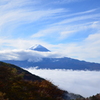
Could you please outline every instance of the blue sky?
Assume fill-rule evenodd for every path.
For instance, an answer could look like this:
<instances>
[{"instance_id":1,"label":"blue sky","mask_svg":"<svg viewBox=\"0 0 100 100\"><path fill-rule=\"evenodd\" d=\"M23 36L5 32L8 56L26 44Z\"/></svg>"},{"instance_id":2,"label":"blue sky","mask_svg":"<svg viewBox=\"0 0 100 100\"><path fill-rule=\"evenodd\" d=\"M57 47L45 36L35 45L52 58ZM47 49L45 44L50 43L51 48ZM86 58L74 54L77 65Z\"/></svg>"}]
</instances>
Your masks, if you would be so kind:
<instances>
[{"instance_id":1,"label":"blue sky","mask_svg":"<svg viewBox=\"0 0 100 100\"><path fill-rule=\"evenodd\" d=\"M46 47L52 51L59 52L68 57L71 57L77 59L84 60L92 62L96 62L100 63L100 0L15 0L0 0L0 51L5 50L22 49L26 49L36 44L40 44Z\"/></svg>"}]
</instances>

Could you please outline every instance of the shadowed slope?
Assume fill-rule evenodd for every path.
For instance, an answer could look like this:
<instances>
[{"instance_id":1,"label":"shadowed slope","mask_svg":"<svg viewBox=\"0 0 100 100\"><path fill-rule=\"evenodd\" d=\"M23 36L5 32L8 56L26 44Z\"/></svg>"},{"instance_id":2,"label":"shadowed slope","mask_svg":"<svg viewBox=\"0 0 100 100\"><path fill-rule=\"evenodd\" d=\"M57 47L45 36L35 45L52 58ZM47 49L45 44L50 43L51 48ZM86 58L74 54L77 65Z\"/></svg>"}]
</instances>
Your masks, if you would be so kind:
<instances>
[{"instance_id":1,"label":"shadowed slope","mask_svg":"<svg viewBox=\"0 0 100 100\"><path fill-rule=\"evenodd\" d=\"M0 63L0 67L3 66L9 67L12 68L16 68L18 73L19 74L24 73L23 79L24 78L26 80L27 80L38 81L36 80L40 81L45 79L39 77L39 76L34 75L27 71L19 67L12 64L1 62Z\"/></svg>"},{"instance_id":2,"label":"shadowed slope","mask_svg":"<svg viewBox=\"0 0 100 100\"><path fill-rule=\"evenodd\" d=\"M0 63L0 98L2 97L2 99L0 99L0 100L8 100L8 99L11 100L64 100L63 97L64 91L60 90L57 86L53 85L52 83L41 78L33 75L34 76L32 76L26 71L16 66L9 64L1 62ZM31 77L31 79L28 78ZM31 80L33 81L30 81Z\"/></svg>"}]
</instances>

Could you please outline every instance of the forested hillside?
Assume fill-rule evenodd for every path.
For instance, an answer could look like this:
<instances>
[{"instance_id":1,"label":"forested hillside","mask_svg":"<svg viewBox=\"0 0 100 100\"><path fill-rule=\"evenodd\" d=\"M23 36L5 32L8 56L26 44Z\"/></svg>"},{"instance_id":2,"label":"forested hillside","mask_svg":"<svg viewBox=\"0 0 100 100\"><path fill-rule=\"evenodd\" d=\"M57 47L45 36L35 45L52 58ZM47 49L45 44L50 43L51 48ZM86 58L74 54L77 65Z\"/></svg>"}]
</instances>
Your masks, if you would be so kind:
<instances>
[{"instance_id":1,"label":"forested hillside","mask_svg":"<svg viewBox=\"0 0 100 100\"><path fill-rule=\"evenodd\" d=\"M44 79L32 74L25 70L24 70L21 68L14 65L2 62L0 62L0 100L100 100L100 94L95 95L97 96L92 96L88 98L83 98L82 96L70 93L69 93L66 91L64 91L60 89L56 86L54 85L50 82Z\"/></svg>"},{"instance_id":2,"label":"forested hillside","mask_svg":"<svg viewBox=\"0 0 100 100\"><path fill-rule=\"evenodd\" d=\"M54 85L50 82L38 77L38 80L36 75L36 79L35 81L34 79L32 81L28 80L25 78L24 78L26 73L21 72L21 70L19 74L19 70L15 69L17 68L10 67L10 65L5 63L0 64L0 100L63 100L62 97L64 92L62 90L58 89L58 87ZM33 79L34 78L35 77L34 75Z\"/></svg>"},{"instance_id":3,"label":"forested hillside","mask_svg":"<svg viewBox=\"0 0 100 100\"><path fill-rule=\"evenodd\" d=\"M96 94L98 95L94 95L90 97L81 99L82 98L76 100L100 100L100 94Z\"/></svg>"}]
</instances>

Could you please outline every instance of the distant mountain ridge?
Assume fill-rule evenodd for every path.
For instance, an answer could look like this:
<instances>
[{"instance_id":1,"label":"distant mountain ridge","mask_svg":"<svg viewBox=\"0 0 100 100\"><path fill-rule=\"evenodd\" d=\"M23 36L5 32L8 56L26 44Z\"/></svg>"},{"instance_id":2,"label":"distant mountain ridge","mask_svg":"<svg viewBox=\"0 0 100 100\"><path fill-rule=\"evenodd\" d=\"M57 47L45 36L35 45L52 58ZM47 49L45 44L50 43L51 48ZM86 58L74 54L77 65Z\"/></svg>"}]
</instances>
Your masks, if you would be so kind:
<instances>
[{"instance_id":1,"label":"distant mountain ridge","mask_svg":"<svg viewBox=\"0 0 100 100\"><path fill-rule=\"evenodd\" d=\"M18 66L26 68L30 67L34 67L38 66L38 68L45 68L49 69L47 68L52 69L65 69L80 70L93 70L100 71L100 64L96 63L92 63L84 61L80 61L78 60L65 57L63 58L42 58L42 60L37 62L32 61L32 62L27 61L27 60L22 61L12 60L5 60L5 62L17 65Z\"/></svg>"},{"instance_id":2,"label":"distant mountain ridge","mask_svg":"<svg viewBox=\"0 0 100 100\"><path fill-rule=\"evenodd\" d=\"M65 69L80 70L93 70L100 71L100 64L98 63L92 63L84 61L81 61L79 60L66 57L58 58L54 57L50 57L50 53L48 57L44 56L41 56L42 53L39 52L42 52L43 52L43 54L51 51L41 45L36 45L28 49L30 50L39 51L37 52L39 53L36 52L36 55L34 52L32 55L31 54L33 52L29 53L29 56L27 53L26 55L28 59L22 60L2 60L5 62L17 65L18 66L25 68L34 67L38 66L38 68L57 69ZM21 55L22 54L24 53L20 53L20 57ZM38 53L41 54L39 55L38 54ZM30 54L31 56L31 57L30 59ZM25 52L24 55L25 57Z\"/></svg>"}]
</instances>

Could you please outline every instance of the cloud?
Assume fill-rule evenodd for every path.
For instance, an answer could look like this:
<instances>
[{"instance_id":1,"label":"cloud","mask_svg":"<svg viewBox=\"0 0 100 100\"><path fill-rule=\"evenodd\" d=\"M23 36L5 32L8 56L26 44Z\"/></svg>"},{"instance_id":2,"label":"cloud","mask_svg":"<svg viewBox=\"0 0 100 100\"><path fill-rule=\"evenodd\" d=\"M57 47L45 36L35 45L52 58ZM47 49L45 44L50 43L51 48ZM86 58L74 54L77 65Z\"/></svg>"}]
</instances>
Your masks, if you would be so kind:
<instances>
[{"instance_id":1,"label":"cloud","mask_svg":"<svg viewBox=\"0 0 100 100\"><path fill-rule=\"evenodd\" d=\"M70 3L84 1L82 0L57 0L53 3L59 4Z\"/></svg>"},{"instance_id":2,"label":"cloud","mask_svg":"<svg viewBox=\"0 0 100 100\"><path fill-rule=\"evenodd\" d=\"M99 36L100 38L100 33L96 33L94 34L89 35L86 39L83 39L83 41L77 42L72 43L60 44L56 47L58 47L58 52L62 52L63 55L73 58L87 61L91 62L95 62L100 63L100 51L99 53L100 49L100 45L99 47L100 41Z\"/></svg>"},{"instance_id":3,"label":"cloud","mask_svg":"<svg viewBox=\"0 0 100 100\"><path fill-rule=\"evenodd\" d=\"M86 31L90 29L93 30L94 29L98 30L97 27L98 25L99 27L99 22L93 22L95 21L91 22L88 22L84 23L86 22L82 23L84 24L78 23L74 25L75 24L71 25L73 24L66 24L64 25L60 24L62 25L56 24L50 25L46 28L38 31L38 32L33 34L32 37L33 38L39 38L40 39L44 37L48 38L48 37L52 39L55 38L55 40L60 40L58 39L62 40L66 39L73 35L78 34L76 35L81 34L82 31ZM69 18L68 20L70 20ZM78 21L78 18L77 19Z\"/></svg>"},{"instance_id":4,"label":"cloud","mask_svg":"<svg viewBox=\"0 0 100 100\"><path fill-rule=\"evenodd\" d=\"M61 11L61 9L56 9L58 10L50 10L44 11L40 10L36 11L31 11L19 10L15 11L17 10L13 11L12 11L1 16L0 19L1 17L1 22L0 26L2 26L3 25L11 22L12 23L17 23L15 22L19 23L17 22L23 22L21 23L22 25L24 21L25 24L25 22L30 23L38 20L44 17L47 17L52 15L53 14L57 13Z\"/></svg>"},{"instance_id":5,"label":"cloud","mask_svg":"<svg viewBox=\"0 0 100 100\"><path fill-rule=\"evenodd\" d=\"M68 19L66 19L56 24L62 24L71 23L77 21L89 19L95 18L95 17L99 18L100 16L100 14L93 14L89 15L85 15L72 18Z\"/></svg>"},{"instance_id":6,"label":"cloud","mask_svg":"<svg viewBox=\"0 0 100 100\"><path fill-rule=\"evenodd\" d=\"M43 9L43 8L42 6L42 10L40 4L44 3L45 0L43 2L40 0L39 1L33 0L35 1L29 0L20 0L16 1L12 0L5 0L0 6L1 10L0 15L0 21L1 33L5 32L6 33L5 34L9 35L7 33L11 34L11 31L9 32L8 30L13 30L17 28L15 27L19 27L19 26L31 23L35 23L36 21L45 22L46 19L46 22L48 18L48 20L52 19L53 21L54 17L56 19L57 17L62 19L63 21L57 22L57 24L63 24L67 22L71 22L79 20L79 19L81 20L86 16L74 18L66 20L64 20L63 19L65 19L66 18L66 14L65 16L64 12L68 12L68 10L67 9L59 8L51 8ZM45 36L46 33L44 32L49 32L48 29L44 29L48 31L43 32L45 31L42 30L41 32L45 33L44 34L40 34L40 31L35 34L33 32L33 37L41 37ZM75 13L74 16L75 14L77 15L87 13L93 12L97 9L91 9L93 10L89 10L84 12ZM64 2L70 2L77 1L79 0L64 0ZM51 32L54 31L56 32L53 27L52 26L53 30L50 30ZM62 16L62 14L64 14L64 18L62 18ZM6 32L4 31L5 27L7 31ZM72 14L69 16L73 16L73 14ZM2 36L6 37L2 34L1 36ZM58 25L56 26L60 28ZM57 32L59 32L59 28L58 30ZM15 34L13 31L13 35ZM54 21L53 25L55 23ZM52 0L51 2L53 2ZM67 15L69 15L68 13ZM68 33L67 31L66 33ZM88 16L87 17L88 19ZM57 28L56 29L57 31Z\"/></svg>"},{"instance_id":7,"label":"cloud","mask_svg":"<svg viewBox=\"0 0 100 100\"><path fill-rule=\"evenodd\" d=\"M72 93L79 94L85 97L88 97L94 95L98 93L100 93L100 89L99 91L100 85L100 80L99 75L100 77L100 72L92 71L78 71L66 70L62 69L64 70L58 69L60 70L56 69L55 70L47 69L41 69L31 68L27 68L29 69L25 69L27 70L34 74L44 78L51 81L52 82L60 88L70 92Z\"/></svg>"},{"instance_id":8,"label":"cloud","mask_svg":"<svg viewBox=\"0 0 100 100\"><path fill-rule=\"evenodd\" d=\"M37 44L39 44L43 45L47 48L51 50L50 47L51 49L54 45L49 44L41 40L37 39L20 39L22 38L15 39L1 38L0 39L0 46L1 46L0 50L11 50L15 49L19 50L20 49L24 49L24 50Z\"/></svg>"},{"instance_id":9,"label":"cloud","mask_svg":"<svg viewBox=\"0 0 100 100\"><path fill-rule=\"evenodd\" d=\"M63 0L63 1L68 3L73 2L79 2L84 0Z\"/></svg>"},{"instance_id":10,"label":"cloud","mask_svg":"<svg viewBox=\"0 0 100 100\"><path fill-rule=\"evenodd\" d=\"M57 53L58 52L40 52L32 50L26 49L28 50L6 50L0 51L0 60L18 60L22 61L25 60L29 61L33 61L37 62L42 60L42 58L55 58L64 57L62 55Z\"/></svg>"},{"instance_id":11,"label":"cloud","mask_svg":"<svg viewBox=\"0 0 100 100\"><path fill-rule=\"evenodd\" d=\"M84 11L74 13L61 16L67 18L65 19L69 18L71 19L73 17L74 19L76 15L77 16L86 16L86 13L88 15L92 14L100 9L97 8L96 9L92 9ZM70 17L71 17L71 18L70 18Z\"/></svg>"},{"instance_id":12,"label":"cloud","mask_svg":"<svg viewBox=\"0 0 100 100\"><path fill-rule=\"evenodd\" d=\"M32 36L34 38L38 38L40 39L44 37L49 38L47 37L51 38L55 38L57 40L62 39L60 40L66 39L71 36L77 34L75 33L80 34L81 34L82 31L86 31L85 32L89 30L89 29L93 30L97 30L97 32L99 28L97 29L97 26L98 28L100 24L99 21L92 20L95 18L98 19L100 15L100 14L97 13L95 14L92 13L96 11L99 9L92 9L90 10L89 10L81 12L70 14L65 15L65 13L63 16L59 16L63 19L57 22L55 22L51 24L47 25L48 26L44 28L46 29L39 30L36 34L35 32Z\"/></svg>"},{"instance_id":13,"label":"cloud","mask_svg":"<svg viewBox=\"0 0 100 100\"><path fill-rule=\"evenodd\" d=\"M95 33L97 34L92 34L88 36L85 40L85 41L96 42L97 39L99 42L100 33Z\"/></svg>"},{"instance_id":14,"label":"cloud","mask_svg":"<svg viewBox=\"0 0 100 100\"><path fill-rule=\"evenodd\" d=\"M56 45L51 45L47 43L43 42L40 40L24 40L20 39L16 40L17 39L13 40L15 39L11 40L5 40L5 41L1 39L0 38L0 43L1 47L5 45L6 47L5 47L4 46L2 51L5 51L5 53L5 54L0 51L3 57L3 55L7 55L6 56L5 58L7 59L7 57L10 58L12 57L9 57L11 55L12 56L12 53L10 53L14 51L12 50L11 50L9 51L11 52L7 53L6 54L7 50L9 50L9 47L7 49L7 45L8 46L10 46L10 50L12 48L13 49L14 49L13 47L17 48L15 49L23 49L24 54L25 56L25 52L27 54L26 50L24 53L24 50L34 45L35 45L35 43L41 44L40 43L50 50L53 51L54 51L53 54L55 51L58 56L59 54L59 57L68 57L76 59L83 60L91 62L95 62L100 63L100 48L99 43L100 45L100 38L99 40L100 35L99 31L98 33L92 34L87 37L88 38L83 39L83 41L79 42L60 44ZM52 53L51 53L45 54L45 53L41 55L44 55L46 58L46 55L48 55L47 57L50 56L48 57L52 56L50 57L55 57L57 56L53 56ZM15 54L16 52L16 54L20 55L22 54L18 54L17 51L18 50L16 50ZM22 56L18 56L19 58ZM5 50L3 49L5 48L6 49ZM27 55L28 56L30 57L31 56ZM9 56L7 56L8 54ZM25 58L24 56L23 58Z\"/></svg>"},{"instance_id":15,"label":"cloud","mask_svg":"<svg viewBox=\"0 0 100 100\"><path fill-rule=\"evenodd\" d=\"M7 27L11 29L12 27L13 29L13 24L15 27L28 23L26 24L30 23L35 22L38 20L42 20L47 19L51 17L58 13L63 12L63 9L46 9L44 10L40 8L35 6L35 4L38 4L38 2L29 0L20 0L16 1L12 0L8 0L4 2L2 2L4 3L0 5L1 12L0 13L0 26L2 30L6 27L7 29Z\"/></svg>"},{"instance_id":16,"label":"cloud","mask_svg":"<svg viewBox=\"0 0 100 100\"><path fill-rule=\"evenodd\" d=\"M41 3L44 3L45 6L58 4L59 5L66 4L70 3L84 1L82 0L54 0L56 1L52 0L49 1L45 0L37 0Z\"/></svg>"}]
</instances>

